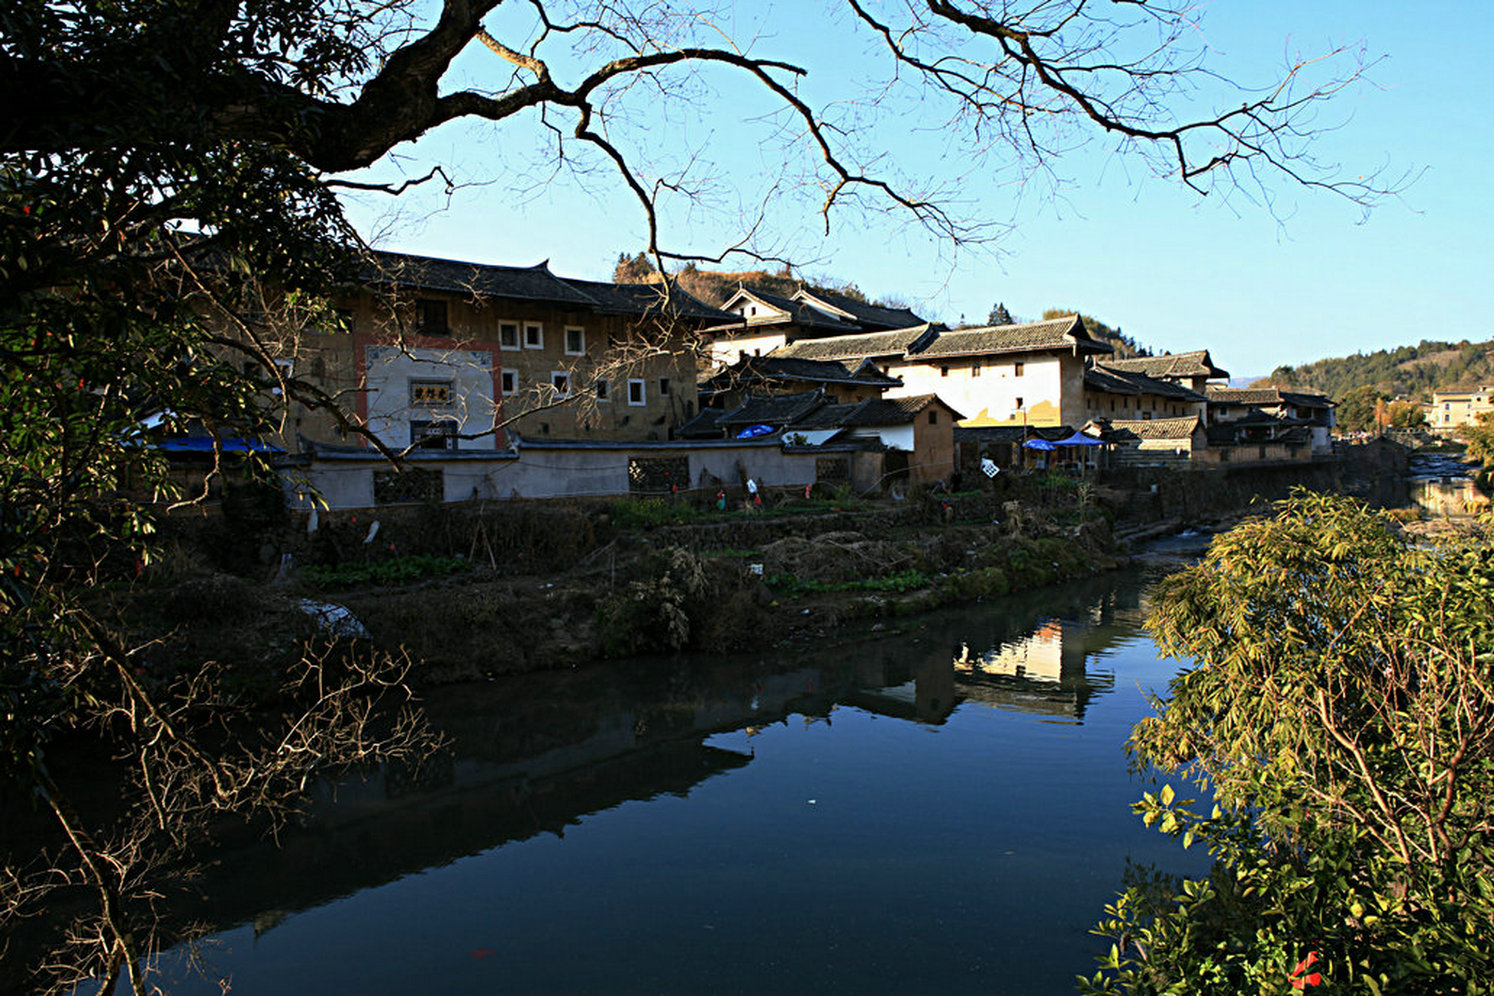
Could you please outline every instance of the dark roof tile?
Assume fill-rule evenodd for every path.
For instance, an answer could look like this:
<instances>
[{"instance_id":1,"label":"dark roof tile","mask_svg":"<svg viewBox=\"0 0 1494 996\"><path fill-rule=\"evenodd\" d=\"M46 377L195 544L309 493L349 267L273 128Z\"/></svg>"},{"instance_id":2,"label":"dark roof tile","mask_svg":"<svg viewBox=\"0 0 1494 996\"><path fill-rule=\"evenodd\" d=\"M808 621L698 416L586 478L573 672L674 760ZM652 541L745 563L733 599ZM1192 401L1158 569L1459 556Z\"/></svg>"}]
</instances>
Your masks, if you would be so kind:
<instances>
[{"instance_id":1,"label":"dark roof tile","mask_svg":"<svg viewBox=\"0 0 1494 996\"><path fill-rule=\"evenodd\" d=\"M941 332L935 340L916 353L920 360L962 356L976 356L1073 348L1092 353L1109 353L1112 347L1091 337L1077 316L1068 316L1047 321L946 331Z\"/></svg>"}]
</instances>

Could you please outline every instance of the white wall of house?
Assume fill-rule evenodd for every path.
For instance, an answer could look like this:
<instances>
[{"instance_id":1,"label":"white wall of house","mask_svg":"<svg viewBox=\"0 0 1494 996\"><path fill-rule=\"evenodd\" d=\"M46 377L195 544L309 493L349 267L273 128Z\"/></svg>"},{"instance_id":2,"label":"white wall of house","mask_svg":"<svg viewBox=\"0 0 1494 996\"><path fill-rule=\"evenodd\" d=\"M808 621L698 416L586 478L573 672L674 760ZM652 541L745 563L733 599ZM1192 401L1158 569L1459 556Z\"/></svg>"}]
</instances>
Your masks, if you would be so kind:
<instances>
[{"instance_id":1,"label":"white wall of house","mask_svg":"<svg viewBox=\"0 0 1494 996\"><path fill-rule=\"evenodd\" d=\"M711 343L710 356L714 366L735 364L743 353L749 356L764 355L787 343L786 333L779 331L756 334L744 334L726 338L717 338Z\"/></svg>"},{"instance_id":2,"label":"white wall of house","mask_svg":"<svg viewBox=\"0 0 1494 996\"><path fill-rule=\"evenodd\" d=\"M903 387L890 390L887 396L912 396L933 393L966 417L959 425L969 427L1021 424L1040 425L1063 425L1065 365L1058 356L1025 354L1017 357L961 358L933 364L906 362L893 363L888 373L903 379ZM1023 370L1020 375L1016 372L1018 362ZM1082 386L1082 368L1077 372Z\"/></svg>"},{"instance_id":3,"label":"white wall of house","mask_svg":"<svg viewBox=\"0 0 1494 996\"><path fill-rule=\"evenodd\" d=\"M915 452L915 428L913 424L892 426L872 427L854 429L850 434L853 438L877 439L889 448L909 453Z\"/></svg>"},{"instance_id":4,"label":"white wall of house","mask_svg":"<svg viewBox=\"0 0 1494 996\"><path fill-rule=\"evenodd\" d=\"M454 502L478 499L543 498L624 495L629 493L629 457L686 457L692 487L724 486L735 489L743 473L767 487L801 487L816 482L818 458L832 454L809 450L787 452L776 442L758 445L629 448L625 446L574 448L526 444L514 455L450 456L422 453L404 462L409 470L440 471L443 501ZM318 495L332 509L375 507L374 474L392 472L390 465L370 456L337 456L318 459L308 467L288 467L279 471L291 507L309 511ZM847 453L853 459L863 454Z\"/></svg>"},{"instance_id":5,"label":"white wall of house","mask_svg":"<svg viewBox=\"0 0 1494 996\"><path fill-rule=\"evenodd\" d=\"M403 448L416 441L411 437L411 423L450 419L456 421L459 434L487 433L494 427L492 352L477 350L418 348L371 345L364 352L369 427L388 447ZM450 400L444 403L418 400L420 385L449 384ZM492 442L468 444L480 448L490 447Z\"/></svg>"}]
</instances>

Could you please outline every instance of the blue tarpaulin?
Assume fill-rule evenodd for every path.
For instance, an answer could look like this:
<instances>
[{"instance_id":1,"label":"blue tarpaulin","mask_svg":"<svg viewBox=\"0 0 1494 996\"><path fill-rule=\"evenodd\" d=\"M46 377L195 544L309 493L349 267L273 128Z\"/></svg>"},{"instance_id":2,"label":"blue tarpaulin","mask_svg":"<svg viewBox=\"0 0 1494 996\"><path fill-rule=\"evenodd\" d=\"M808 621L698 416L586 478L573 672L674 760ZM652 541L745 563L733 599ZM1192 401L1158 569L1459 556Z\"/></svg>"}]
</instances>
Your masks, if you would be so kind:
<instances>
[{"instance_id":1,"label":"blue tarpaulin","mask_svg":"<svg viewBox=\"0 0 1494 996\"><path fill-rule=\"evenodd\" d=\"M737 438L742 439L755 438L771 434L776 430L772 426L758 424L747 427L739 432Z\"/></svg>"},{"instance_id":2,"label":"blue tarpaulin","mask_svg":"<svg viewBox=\"0 0 1494 996\"><path fill-rule=\"evenodd\" d=\"M214 449L214 440L207 437L185 437L165 440L152 444L152 448L171 453L212 453ZM221 451L229 452L284 453L283 449L261 441L239 438L224 438L220 442Z\"/></svg>"},{"instance_id":3,"label":"blue tarpaulin","mask_svg":"<svg viewBox=\"0 0 1494 996\"><path fill-rule=\"evenodd\" d=\"M1028 440L1023 443L1024 448L1041 451L1051 451L1056 449L1056 445L1040 438Z\"/></svg>"}]
</instances>

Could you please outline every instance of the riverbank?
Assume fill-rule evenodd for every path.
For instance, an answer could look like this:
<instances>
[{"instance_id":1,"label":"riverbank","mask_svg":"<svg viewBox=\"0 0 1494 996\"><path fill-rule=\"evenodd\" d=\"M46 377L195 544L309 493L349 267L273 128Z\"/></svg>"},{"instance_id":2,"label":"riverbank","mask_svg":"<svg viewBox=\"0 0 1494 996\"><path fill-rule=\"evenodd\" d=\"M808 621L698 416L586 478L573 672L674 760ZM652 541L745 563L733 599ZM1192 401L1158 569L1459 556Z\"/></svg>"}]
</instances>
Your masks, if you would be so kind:
<instances>
[{"instance_id":1,"label":"riverbank","mask_svg":"<svg viewBox=\"0 0 1494 996\"><path fill-rule=\"evenodd\" d=\"M141 666L166 678L206 659L218 660L240 675L246 694L268 696L324 622L307 610L307 601L346 608L378 649L410 656L414 685L429 686L574 666L588 661L685 650L719 652L789 648L868 637L897 627L900 620L941 606L999 597L1112 569L1135 544L1185 528L1221 529L1299 484L1336 488L1336 466L1318 466L1228 474L1155 474L1104 486L1060 476L1003 475L978 491L865 501L845 495L765 494L763 505L719 507L713 501L515 502L405 507L295 521L275 517L251 501L225 502L224 516L170 522L164 559L108 598L138 639L157 641Z\"/></svg>"}]
</instances>

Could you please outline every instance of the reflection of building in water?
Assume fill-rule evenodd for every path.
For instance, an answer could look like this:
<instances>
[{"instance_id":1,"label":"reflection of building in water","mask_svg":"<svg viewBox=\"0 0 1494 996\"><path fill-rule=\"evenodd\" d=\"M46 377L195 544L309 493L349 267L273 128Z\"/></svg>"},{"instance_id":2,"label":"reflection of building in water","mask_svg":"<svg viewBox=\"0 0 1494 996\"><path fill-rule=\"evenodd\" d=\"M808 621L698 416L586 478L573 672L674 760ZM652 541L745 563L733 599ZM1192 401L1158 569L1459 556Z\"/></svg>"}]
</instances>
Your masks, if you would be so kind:
<instances>
[{"instance_id":1,"label":"reflection of building in water","mask_svg":"<svg viewBox=\"0 0 1494 996\"><path fill-rule=\"evenodd\" d=\"M982 653L963 644L953 662L954 679L959 694L967 701L995 707L1082 722L1087 705L1094 696L1113 689L1113 674L1106 672L1088 673L1087 661L1114 643L1119 632L1091 621L1081 622L1046 620L1024 636L1004 642ZM1091 618L1102 609L1096 606Z\"/></svg>"},{"instance_id":2,"label":"reflection of building in water","mask_svg":"<svg viewBox=\"0 0 1494 996\"><path fill-rule=\"evenodd\" d=\"M844 703L871 712L899 719L930 724L943 724L960 700L954 685L954 669L944 653L935 652L914 666L910 678L906 664L889 667L885 661L864 660L857 668L858 688L842 697Z\"/></svg>"},{"instance_id":3,"label":"reflection of building in water","mask_svg":"<svg viewBox=\"0 0 1494 996\"><path fill-rule=\"evenodd\" d=\"M973 671L1043 682L1060 682L1063 668L1063 623L1051 619L1039 626L1037 630L1023 638L1009 642L978 656L972 655L968 645L963 647L961 656L955 660L955 669L963 671ZM1082 670L1082 658L1078 663Z\"/></svg>"}]
</instances>

